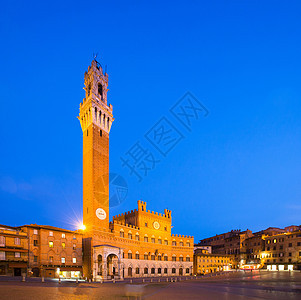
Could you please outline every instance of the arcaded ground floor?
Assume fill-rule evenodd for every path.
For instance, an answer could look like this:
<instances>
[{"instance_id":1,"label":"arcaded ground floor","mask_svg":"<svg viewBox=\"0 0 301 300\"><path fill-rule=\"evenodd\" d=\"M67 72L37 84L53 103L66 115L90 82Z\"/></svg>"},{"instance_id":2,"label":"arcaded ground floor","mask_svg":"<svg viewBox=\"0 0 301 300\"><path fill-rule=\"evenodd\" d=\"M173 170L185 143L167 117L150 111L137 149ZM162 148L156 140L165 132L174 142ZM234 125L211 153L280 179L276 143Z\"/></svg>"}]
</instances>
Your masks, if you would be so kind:
<instances>
[{"instance_id":1,"label":"arcaded ground floor","mask_svg":"<svg viewBox=\"0 0 301 300\"><path fill-rule=\"evenodd\" d=\"M25 300L29 299L44 300L52 300L56 299L69 300L124 299L136 299L127 297L140 294L142 299L173 299L234 300L265 299L290 300L301 299L301 272L277 272L259 271L247 272L239 271L237 272L230 272L217 276L204 276L193 279L174 282L155 282L159 278L147 279L142 284L141 279L131 279L133 283L125 281L117 283L87 283L63 282L60 284L55 280L42 283L39 281L24 282L18 281L9 281L0 276L0 299L16 299Z\"/></svg>"}]
</instances>

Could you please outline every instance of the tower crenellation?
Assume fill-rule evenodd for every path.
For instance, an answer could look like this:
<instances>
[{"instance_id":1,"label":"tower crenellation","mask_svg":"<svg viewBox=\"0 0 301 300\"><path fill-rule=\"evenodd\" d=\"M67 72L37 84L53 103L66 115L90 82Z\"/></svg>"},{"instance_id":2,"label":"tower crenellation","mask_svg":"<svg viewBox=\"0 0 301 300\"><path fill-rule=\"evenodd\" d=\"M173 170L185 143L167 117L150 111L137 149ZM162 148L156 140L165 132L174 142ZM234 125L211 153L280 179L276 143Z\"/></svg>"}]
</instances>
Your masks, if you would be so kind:
<instances>
[{"instance_id":1,"label":"tower crenellation","mask_svg":"<svg viewBox=\"0 0 301 300\"><path fill-rule=\"evenodd\" d=\"M112 123L114 120L112 112L113 110L113 106L107 102L108 82L108 75L106 72L104 75L102 68L99 63L94 59L89 67L87 72L85 72L85 81L84 83L85 97L80 105L80 114L79 118L83 132L85 132L91 124L95 125L105 132L109 133L111 128Z\"/></svg>"}]
</instances>

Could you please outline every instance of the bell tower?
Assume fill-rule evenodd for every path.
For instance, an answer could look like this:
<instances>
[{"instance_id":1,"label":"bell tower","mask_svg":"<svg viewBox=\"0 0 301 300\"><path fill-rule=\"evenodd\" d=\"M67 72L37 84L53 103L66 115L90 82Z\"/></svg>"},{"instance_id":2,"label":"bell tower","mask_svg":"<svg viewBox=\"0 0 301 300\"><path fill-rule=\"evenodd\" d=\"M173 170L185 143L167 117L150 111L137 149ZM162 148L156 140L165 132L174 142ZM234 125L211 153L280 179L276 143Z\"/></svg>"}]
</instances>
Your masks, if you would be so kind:
<instances>
[{"instance_id":1,"label":"bell tower","mask_svg":"<svg viewBox=\"0 0 301 300\"><path fill-rule=\"evenodd\" d=\"M85 93L85 97L80 105L80 111L79 118L83 134L83 222L86 227L86 235L92 237L96 231L109 231L109 134L113 119L112 111L113 109L112 105L107 103L108 79L108 74L103 72L101 65L94 59L84 75Z\"/></svg>"}]
</instances>

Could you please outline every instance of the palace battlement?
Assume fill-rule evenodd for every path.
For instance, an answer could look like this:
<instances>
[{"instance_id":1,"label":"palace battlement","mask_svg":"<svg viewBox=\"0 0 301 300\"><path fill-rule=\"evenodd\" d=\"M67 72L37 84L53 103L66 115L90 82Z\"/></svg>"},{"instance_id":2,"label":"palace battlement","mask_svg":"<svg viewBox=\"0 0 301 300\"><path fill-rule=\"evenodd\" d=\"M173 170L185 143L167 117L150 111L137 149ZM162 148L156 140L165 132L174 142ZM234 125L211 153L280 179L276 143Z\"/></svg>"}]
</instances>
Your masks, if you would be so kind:
<instances>
[{"instance_id":1,"label":"palace battlement","mask_svg":"<svg viewBox=\"0 0 301 300\"><path fill-rule=\"evenodd\" d=\"M112 224L114 224L121 225L121 226L133 229L139 230L139 227L135 226L136 225L127 224L121 221L116 220L112 220L114 221L109 223Z\"/></svg>"},{"instance_id":2,"label":"palace battlement","mask_svg":"<svg viewBox=\"0 0 301 300\"><path fill-rule=\"evenodd\" d=\"M137 209L135 209L133 210L119 214L115 216L113 216L113 220L117 218L125 217L137 212Z\"/></svg>"},{"instance_id":3,"label":"palace battlement","mask_svg":"<svg viewBox=\"0 0 301 300\"><path fill-rule=\"evenodd\" d=\"M178 238L193 238L193 236L182 235L178 234L172 234L171 237Z\"/></svg>"}]
</instances>

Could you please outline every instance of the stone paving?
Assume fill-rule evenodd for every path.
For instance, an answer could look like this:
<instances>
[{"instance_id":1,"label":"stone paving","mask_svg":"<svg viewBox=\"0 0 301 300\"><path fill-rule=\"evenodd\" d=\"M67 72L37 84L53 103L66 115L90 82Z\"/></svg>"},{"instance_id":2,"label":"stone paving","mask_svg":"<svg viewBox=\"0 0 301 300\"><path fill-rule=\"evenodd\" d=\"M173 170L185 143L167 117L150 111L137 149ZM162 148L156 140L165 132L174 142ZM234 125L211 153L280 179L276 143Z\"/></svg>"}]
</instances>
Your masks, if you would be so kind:
<instances>
[{"instance_id":1,"label":"stone paving","mask_svg":"<svg viewBox=\"0 0 301 300\"><path fill-rule=\"evenodd\" d=\"M216 300L265 299L290 300L301 299L301 272L270 272L232 272L223 275L211 277L203 277L196 279L173 282L149 282L139 283L135 282L131 284L122 282L114 283L89 283L63 282L60 284L54 281L47 281L43 283L39 280L35 280L28 282L23 282L1 278L0 283L0 300L5 299L12 300L17 299L24 300L28 299L32 300L57 299L67 300L106 299L135 299L135 296L141 296L141 299L174 299L193 299Z\"/></svg>"}]
</instances>

